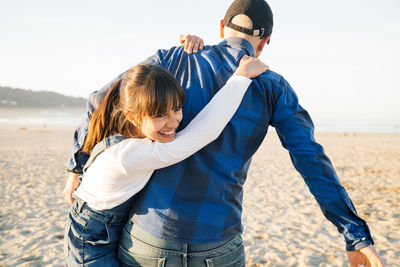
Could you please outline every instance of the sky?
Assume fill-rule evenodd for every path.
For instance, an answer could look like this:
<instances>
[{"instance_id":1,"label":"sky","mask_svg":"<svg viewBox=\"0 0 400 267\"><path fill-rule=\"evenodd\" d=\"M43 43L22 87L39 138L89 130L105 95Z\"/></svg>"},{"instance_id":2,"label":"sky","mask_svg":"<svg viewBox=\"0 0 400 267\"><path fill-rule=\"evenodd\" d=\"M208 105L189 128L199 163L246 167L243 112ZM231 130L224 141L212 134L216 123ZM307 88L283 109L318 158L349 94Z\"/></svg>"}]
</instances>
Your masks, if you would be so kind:
<instances>
[{"instance_id":1,"label":"sky","mask_svg":"<svg viewBox=\"0 0 400 267\"><path fill-rule=\"evenodd\" d=\"M155 1L117 0L113 1L93 0L80 1L38 0L0 0L0 86L37 90L55 91L66 95L86 97L91 92L100 88L122 72L152 55L158 49L178 45L178 35L190 33L201 36L207 44L220 43L219 24L232 0L205 0L199 1L185 0ZM400 48L400 0L306 0L302 1L286 0L268 0L274 14L274 26L270 45L266 46L260 57L272 69L285 77L299 96L300 104L308 110L314 119L340 119L396 121L400 122Z\"/></svg>"}]
</instances>

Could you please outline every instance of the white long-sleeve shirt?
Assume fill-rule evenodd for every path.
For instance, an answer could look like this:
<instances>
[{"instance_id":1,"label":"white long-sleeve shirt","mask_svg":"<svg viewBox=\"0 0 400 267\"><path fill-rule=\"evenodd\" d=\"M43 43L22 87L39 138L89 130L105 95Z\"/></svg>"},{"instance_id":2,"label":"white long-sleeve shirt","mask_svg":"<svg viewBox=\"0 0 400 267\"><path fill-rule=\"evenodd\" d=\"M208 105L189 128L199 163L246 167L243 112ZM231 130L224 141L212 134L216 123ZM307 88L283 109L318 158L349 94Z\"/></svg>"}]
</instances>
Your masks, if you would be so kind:
<instances>
[{"instance_id":1,"label":"white long-sleeve shirt","mask_svg":"<svg viewBox=\"0 0 400 267\"><path fill-rule=\"evenodd\" d=\"M167 143L155 142L146 138L142 139L134 138L126 139L110 147L98 156L87 170L81 184L75 191L75 195L86 202L91 208L99 210L110 209L123 203L143 188L149 180L154 170L172 165L187 158L217 138L235 113L247 89L251 83L251 79L241 76L233 75L211 100L185 128L176 134L175 140Z\"/></svg>"}]
</instances>

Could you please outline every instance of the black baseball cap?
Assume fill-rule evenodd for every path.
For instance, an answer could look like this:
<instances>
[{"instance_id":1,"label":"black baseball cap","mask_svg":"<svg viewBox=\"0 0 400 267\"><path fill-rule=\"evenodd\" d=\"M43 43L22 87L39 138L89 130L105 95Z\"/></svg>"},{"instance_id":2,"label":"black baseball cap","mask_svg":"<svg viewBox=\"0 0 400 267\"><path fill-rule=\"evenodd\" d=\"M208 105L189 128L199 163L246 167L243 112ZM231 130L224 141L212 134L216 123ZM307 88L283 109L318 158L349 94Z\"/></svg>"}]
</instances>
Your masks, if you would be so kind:
<instances>
[{"instance_id":1,"label":"black baseball cap","mask_svg":"<svg viewBox=\"0 0 400 267\"><path fill-rule=\"evenodd\" d=\"M262 0L235 0L228 9L226 13L223 21L225 26L244 33L254 36L259 36L260 39L271 34L273 25L273 16L272 11L270 7L266 1ZM247 16L252 20L253 24L253 29L248 29L235 24L231 22L233 17L240 14L243 14Z\"/></svg>"}]
</instances>

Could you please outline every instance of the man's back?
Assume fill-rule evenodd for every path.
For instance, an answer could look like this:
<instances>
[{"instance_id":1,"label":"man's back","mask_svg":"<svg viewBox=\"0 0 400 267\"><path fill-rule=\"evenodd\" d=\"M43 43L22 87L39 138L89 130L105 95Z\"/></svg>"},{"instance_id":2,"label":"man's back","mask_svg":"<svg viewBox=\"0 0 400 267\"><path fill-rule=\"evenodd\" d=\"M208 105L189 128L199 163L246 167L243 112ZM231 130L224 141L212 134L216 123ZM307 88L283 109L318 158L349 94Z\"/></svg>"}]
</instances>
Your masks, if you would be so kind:
<instances>
[{"instance_id":1,"label":"man's back","mask_svg":"<svg viewBox=\"0 0 400 267\"><path fill-rule=\"evenodd\" d=\"M265 137L272 114L272 105L274 94L269 88L264 88L265 83L253 82L242 101L241 105L231 121L226 127L218 139L207 146L188 159L173 166L156 171L146 188L137 196L134 208L133 220L137 225L158 238L171 239L193 243L211 242L226 239L241 232L242 186L245 181L251 157L255 152ZM182 48L173 48L167 52L162 50L145 62L158 64L171 71L186 90L187 97L183 110L184 117L181 126L185 127L188 123L207 103L233 73L241 57L245 54L253 55L253 49L250 43L243 39L237 38L230 38L215 46L208 46L198 54L188 55L184 53ZM260 79L278 82L281 76L269 71Z\"/></svg>"},{"instance_id":2,"label":"man's back","mask_svg":"<svg viewBox=\"0 0 400 267\"><path fill-rule=\"evenodd\" d=\"M132 210L132 221L146 232L161 240L174 240L192 244L226 240L241 232L242 187L245 180L251 157L264 139L269 124L275 128L284 148L288 150L294 166L304 179L321 208L326 218L332 222L345 237L347 250L355 250L373 244L366 222L358 216L350 199L340 182L330 161L319 144L314 139L313 133L314 129L312 121L308 114L299 104L296 94L283 77L270 70L254 79L246 93L238 110L219 138L185 161L155 172L147 187L138 195ZM186 90L187 101L183 108L184 116L182 123L183 128L197 114L233 73L242 55L246 54L253 55L253 46L244 39L233 37L225 40L219 45L208 47L197 55L186 55L181 47L160 51L145 62L159 65L171 71ZM85 118L75 132L74 156L70 160L70 169L77 172L84 166L80 162L85 162L83 153L78 153L86 134L89 118ZM89 98L89 110L93 110L115 80Z\"/></svg>"}]
</instances>

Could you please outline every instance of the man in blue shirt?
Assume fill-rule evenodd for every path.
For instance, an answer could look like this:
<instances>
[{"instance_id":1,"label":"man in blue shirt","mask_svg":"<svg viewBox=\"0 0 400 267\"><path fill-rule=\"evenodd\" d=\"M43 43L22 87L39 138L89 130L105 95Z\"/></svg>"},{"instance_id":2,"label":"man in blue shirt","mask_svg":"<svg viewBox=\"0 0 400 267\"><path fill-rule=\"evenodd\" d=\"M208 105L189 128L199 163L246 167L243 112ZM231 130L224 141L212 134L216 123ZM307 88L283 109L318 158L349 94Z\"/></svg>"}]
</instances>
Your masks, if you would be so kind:
<instances>
[{"instance_id":1,"label":"man in blue shirt","mask_svg":"<svg viewBox=\"0 0 400 267\"><path fill-rule=\"evenodd\" d=\"M372 246L373 241L365 221L358 216L352 203L339 181L331 163L321 147L314 139L312 122L307 112L299 104L295 92L282 76L272 71L268 71L253 80L238 110L219 138L191 157L173 166L156 171L147 186L138 195L133 206L131 218L125 227L120 245L119 257L123 264L138 266L207 266L245 266L244 253L241 237L242 227L241 220L243 187L251 159L265 137L269 125L275 127L283 146L289 151L293 164L305 181L327 219L333 223L344 236L351 266L370 263L382 267L382 263ZM183 110L184 117L180 127L184 128L207 103L233 73L243 55L258 57L270 39L273 25L271 9L264 0L236 0L229 8L221 25L221 35L227 37L220 44L206 47L196 54L185 54L182 47L174 47L168 50L159 50L143 63L157 64L170 71L186 90L186 100ZM89 97L89 114L75 133L75 146L69 166L70 171L79 173L88 156L78 152L84 143L90 113L94 110L113 82ZM70 192L79 182L67 184L66 191Z\"/></svg>"}]
</instances>

